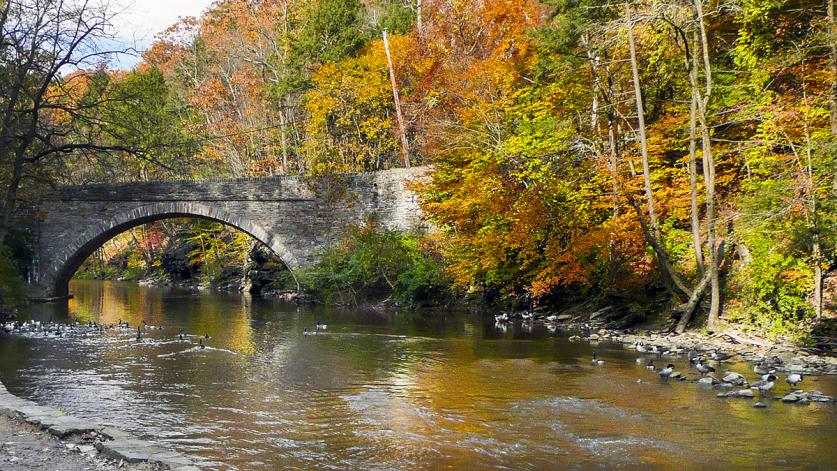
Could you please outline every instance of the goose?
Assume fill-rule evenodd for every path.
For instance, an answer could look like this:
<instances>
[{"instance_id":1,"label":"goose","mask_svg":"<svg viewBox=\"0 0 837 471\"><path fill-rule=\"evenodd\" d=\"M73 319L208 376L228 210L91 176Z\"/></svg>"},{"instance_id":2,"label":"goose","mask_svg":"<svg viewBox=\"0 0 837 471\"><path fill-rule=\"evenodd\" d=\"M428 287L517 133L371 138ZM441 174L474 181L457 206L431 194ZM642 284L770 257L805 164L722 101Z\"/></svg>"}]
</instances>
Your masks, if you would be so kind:
<instances>
[{"instance_id":1,"label":"goose","mask_svg":"<svg viewBox=\"0 0 837 471\"><path fill-rule=\"evenodd\" d=\"M730 359L732 355L720 352L713 350L712 352L711 350L709 357L711 360L718 361L722 361Z\"/></svg>"},{"instance_id":2,"label":"goose","mask_svg":"<svg viewBox=\"0 0 837 471\"><path fill-rule=\"evenodd\" d=\"M521 316L523 321L529 321L533 320L534 316L534 314L524 312Z\"/></svg>"},{"instance_id":3,"label":"goose","mask_svg":"<svg viewBox=\"0 0 837 471\"><path fill-rule=\"evenodd\" d=\"M635 361L636 361L637 364L642 364L643 362L643 358L639 357L637 357Z\"/></svg>"},{"instance_id":4,"label":"goose","mask_svg":"<svg viewBox=\"0 0 837 471\"><path fill-rule=\"evenodd\" d=\"M775 381L778 378L772 374L767 374L763 379L751 385L751 389L758 389L760 392L762 394L768 391L774 387Z\"/></svg>"},{"instance_id":5,"label":"goose","mask_svg":"<svg viewBox=\"0 0 837 471\"><path fill-rule=\"evenodd\" d=\"M309 335L313 335L317 333L314 331L308 331L308 329L306 328L304 328L303 333L303 335L307 336Z\"/></svg>"},{"instance_id":6,"label":"goose","mask_svg":"<svg viewBox=\"0 0 837 471\"><path fill-rule=\"evenodd\" d=\"M665 365L667 366L659 372L660 376L663 377L667 378L673 373L674 369L674 365L669 363L669 364Z\"/></svg>"},{"instance_id":7,"label":"goose","mask_svg":"<svg viewBox=\"0 0 837 471\"><path fill-rule=\"evenodd\" d=\"M323 331L327 330L327 324L321 324L318 320L315 327L316 332L317 331Z\"/></svg>"},{"instance_id":8,"label":"goose","mask_svg":"<svg viewBox=\"0 0 837 471\"><path fill-rule=\"evenodd\" d=\"M208 333L206 333L204 337L204 339L207 339L207 341L210 337Z\"/></svg>"},{"instance_id":9,"label":"goose","mask_svg":"<svg viewBox=\"0 0 837 471\"><path fill-rule=\"evenodd\" d=\"M495 322L500 323L508 322L509 321L509 317L507 313L501 313L503 314L495 315L494 318L495 318Z\"/></svg>"},{"instance_id":10,"label":"goose","mask_svg":"<svg viewBox=\"0 0 837 471\"><path fill-rule=\"evenodd\" d=\"M754 366L753 372L760 375L771 374L775 372L775 369L772 369L769 363L764 361Z\"/></svg>"},{"instance_id":11,"label":"goose","mask_svg":"<svg viewBox=\"0 0 837 471\"><path fill-rule=\"evenodd\" d=\"M594 365L603 365L604 363L604 361L599 359L597 359L597 355L595 351L593 352L592 353L592 359L591 363Z\"/></svg>"},{"instance_id":12,"label":"goose","mask_svg":"<svg viewBox=\"0 0 837 471\"><path fill-rule=\"evenodd\" d=\"M654 370L656 367L652 359L648 359L648 360L645 365L646 368L650 370Z\"/></svg>"},{"instance_id":13,"label":"goose","mask_svg":"<svg viewBox=\"0 0 837 471\"><path fill-rule=\"evenodd\" d=\"M791 387L796 388L797 384L803 381L804 377L802 373L792 373L787 376L786 381Z\"/></svg>"},{"instance_id":14,"label":"goose","mask_svg":"<svg viewBox=\"0 0 837 471\"><path fill-rule=\"evenodd\" d=\"M699 358L696 351L691 349L688 353L688 360L690 365L694 365L698 360Z\"/></svg>"},{"instance_id":15,"label":"goose","mask_svg":"<svg viewBox=\"0 0 837 471\"><path fill-rule=\"evenodd\" d=\"M636 351L641 353L645 353L649 350L644 346L644 342L640 341L637 341L634 346Z\"/></svg>"},{"instance_id":16,"label":"goose","mask_svg":"<svg viewBox=\"0 0 837 471\"><path fill-rule=\"evenodd\" d=\"M554 314L553 315L547 316L546 320L550 322L557 322L558 318L558 316Z\"/></svg>"},{"instance_id":17,"label":"goose","mask_svg":"<svg viewBox=\"0 0 837 471\"><path fill-rule=\"evenodd\" d=\"M137 342L138 341L142 340L142 333L138 328L136 338Z\"/></svg>"},{"instance_id":18,"label":"goose","mask_svg":"<svg viewBox=\"0 0 837 471\"><path fill-rule=\"evenodd\" d=\"M143 325L143 328L151 330L159 329L163 328L155 325L151 325L149 324L144 320L142 321Z\"/></svg>"},{"instance_id":19,"label":"goose","mask_svg":"<svg viewBox=\"0 0 837 471\"><path fill-rule=\"evenodd\" d=\"M183 342L184 341L185 341L184 335L181 332L179 335L179 341Z\"/></svg>"},{"instance_id":20,"label":"goose","mask_svg":"<svg viewBox=\"0 0 837 471\"><path fill-rule=\"evenodd\" d=\"M695 364L696 369L704 375L704 376L709 373L717 371L712 367L704 363L702 359L698 359L696 365Z\"/></svg>"},{"instance_id":21,"label":"goose","mask_svg":"<svg viewBox=\"0 0 837 471\"><path fill-rule=\"evenodd\" d=\"M206 348L206 347L203 343L203 339L199 339L199 348L202 350Z\"/></svg>"}]
</instances>

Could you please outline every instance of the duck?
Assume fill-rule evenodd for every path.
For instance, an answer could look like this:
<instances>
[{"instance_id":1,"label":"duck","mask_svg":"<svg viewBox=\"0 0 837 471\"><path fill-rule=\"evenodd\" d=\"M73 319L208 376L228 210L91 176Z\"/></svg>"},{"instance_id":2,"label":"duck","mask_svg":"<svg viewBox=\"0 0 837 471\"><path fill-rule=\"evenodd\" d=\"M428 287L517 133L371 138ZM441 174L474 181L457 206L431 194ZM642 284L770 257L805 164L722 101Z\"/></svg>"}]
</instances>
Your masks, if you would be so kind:
<instances>
[{"instance_id":1,"label":"duck","mask_svg":"<svg viewBox=\"0 0 837 471\"><path fill-rule=\"evenodd\" d=\"M802 373L792 373L787 376L786 381L791 387L796 388L797 384L803 381L804 377Z\"/></svg>"},{"instance_id":2,"label":"duck","mask_svg":"<svg viewBox=\"0 0 837 471\"><path fill-rule=\"evenodd\" d=\"M327 330L327 324L321 324L320 321L317 321L315 328L316 331L323 331Z\"/></svg>"},{"instance_id":3,"label":"duck","mask_svg":"<svg viewBox=\"0 0 837 471\"><path fill-rule=\"evenodd\" d=\"M604 364L604 361L600 359L597 359L597 355L595 351L593 352L592 353L592 359L591 363L594 365L599 365L599 366Z\"/></svg>"},{"instance_id":4,"label":"duck","mask_svg":"<svg viewBox=\"0 0 837 471\"><path fill-rule=\"evenodd\" d=\"M704 363L702 359L699 359L695 365L696 369L700 372L705 376L706 374L711 373L717 371L713 367Z\"/></svg>"},{"instance_id":5,"label":"duck","mask_svg":"<svg viewBox=\"0 0 837 471\"><path fill-rule=\"evenodd\" d=\"M665 365L667 366L659 372L660 376L663 377L668 378L673 373L674 369L674 365L669 363L669 364Z\"/></svg>"},{"instance_id":6,"label":"duck","mask_svg":"<svg viewBox=\"0 0 837 471\"><path fill-rule=\"evenodd\" d=\"M758 389L762 394L768 391L773 388L775 384L776 376L772 374L767 374L759 381L751 385L751 389Z\"/></svg>"},{"instance_id":7,"label":"duck","mask_svg":"<svg viewBox=\"0 0 837 471\"><path fill-rule=\"evenodd\" d=\"M718 361L722 361L730 359L732 355L720 352L713 350L712 352L711 350L709 357L711 360Z\"/></svg>"},{"instance_id":8,"label":"duck","mask_svg":"<svg viewBox=\"0 0 837 471\"><path fill-rule=\"evenodd\" d=\"M646 368L650 370L654 370L656 367L652 359L648 359L648 360L645 365Z\"/></svg>"}]
</instances>

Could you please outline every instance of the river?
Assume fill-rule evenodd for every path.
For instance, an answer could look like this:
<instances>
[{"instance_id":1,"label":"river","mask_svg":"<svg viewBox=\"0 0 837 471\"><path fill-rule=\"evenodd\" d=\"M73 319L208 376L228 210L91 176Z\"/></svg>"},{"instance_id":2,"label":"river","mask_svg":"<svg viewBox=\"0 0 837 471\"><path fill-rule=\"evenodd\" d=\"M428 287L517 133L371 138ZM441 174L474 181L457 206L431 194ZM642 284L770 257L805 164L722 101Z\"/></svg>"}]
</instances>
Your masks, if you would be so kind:
<instances>
[{"instance_id":1,"label":"river","mask_svg":"<svg viewBox=\"0 0 837 471\"><path fill-rule=\"evenodd\" d=\"M42 338L0 335L0 378L12 393L104 424L117 426L144 438L192 456L209 469L439 469L445 467L475 469L825 469L837 462L837 408L833 405L790 405L767 399L767 409L754 409L752 400L715 398L716 392L693 383L665 381L635 362L636 354L617 345L570 343L565 334L512 326L503 331L477 315L465 313L364 312L318 307L301 307L237 294L199 293L116 282L74 281L70 288L76 297L65 304L35 305L29 315L42 320L148 323L165 329L148 331L138 343L134 332L115 329L101 335ZM809 377L801 386L833 395L837 392L837 377ZM732 363L723 367L755 379L751 365ZM326 333L303 335L319 321L328 325ZM693 379L699 375L681 359L673 362ZM593 348L605 362L601 367L590 364ZM189 335L190 343L176 340L181 327ZM774 397L789 389L780 379ZM206 350L194 347L207 333Z\"/></svg>"}]
</instances>

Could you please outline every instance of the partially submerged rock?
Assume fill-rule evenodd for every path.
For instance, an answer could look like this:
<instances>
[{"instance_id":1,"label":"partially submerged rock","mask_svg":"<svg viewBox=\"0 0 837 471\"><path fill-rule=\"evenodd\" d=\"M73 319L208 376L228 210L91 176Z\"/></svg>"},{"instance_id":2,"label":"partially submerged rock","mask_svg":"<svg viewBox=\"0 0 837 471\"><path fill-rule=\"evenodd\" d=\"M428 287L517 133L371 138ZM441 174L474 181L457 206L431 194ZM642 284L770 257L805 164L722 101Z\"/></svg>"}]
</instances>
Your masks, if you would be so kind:
<instances>
[{"instance_id":1,"label":"partially submerged rock","mask_svg":"<svg viewBox=\"0 0 837 471\"><path fill-rule=\"evenodd\" d=\"M727 392L725 393L718 393L716 397L727 398L753 398L754 394L752 390L748 389L742 389L740 390Z\"/></svg>"}]
</instances>

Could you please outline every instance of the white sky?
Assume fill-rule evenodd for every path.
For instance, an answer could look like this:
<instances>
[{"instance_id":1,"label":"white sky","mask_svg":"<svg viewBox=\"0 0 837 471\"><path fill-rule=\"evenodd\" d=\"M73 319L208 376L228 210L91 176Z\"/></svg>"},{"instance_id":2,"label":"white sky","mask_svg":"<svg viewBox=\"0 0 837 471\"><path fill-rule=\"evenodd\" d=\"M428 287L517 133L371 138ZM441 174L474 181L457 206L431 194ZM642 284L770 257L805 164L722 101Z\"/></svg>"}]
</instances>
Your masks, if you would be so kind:
<instances>
[{"instance_id":1,"label":"white sky","mask_svg":"<svg viewBox=\"0 0 837 471\"><path fill-rule=\"evenodd\" d=\"M215 0L118 0L115 4L119 9L120 13L114 20L115 33L126 45L134 47L141 52L153 42L155 35L162 31L177 21L179 17L192 16L198 16ZM115 63L110 65L115 68L130 69L139 62L140 58L121 54Z\"/></svg>"}]
</instances>

